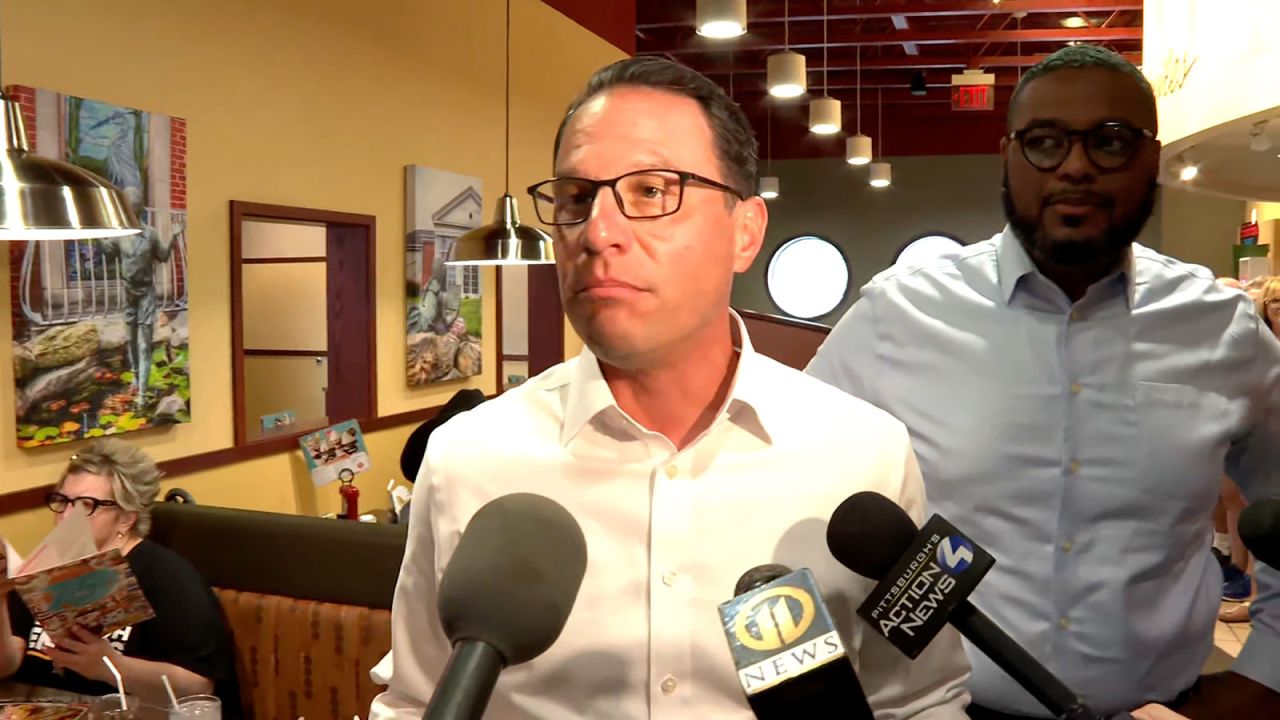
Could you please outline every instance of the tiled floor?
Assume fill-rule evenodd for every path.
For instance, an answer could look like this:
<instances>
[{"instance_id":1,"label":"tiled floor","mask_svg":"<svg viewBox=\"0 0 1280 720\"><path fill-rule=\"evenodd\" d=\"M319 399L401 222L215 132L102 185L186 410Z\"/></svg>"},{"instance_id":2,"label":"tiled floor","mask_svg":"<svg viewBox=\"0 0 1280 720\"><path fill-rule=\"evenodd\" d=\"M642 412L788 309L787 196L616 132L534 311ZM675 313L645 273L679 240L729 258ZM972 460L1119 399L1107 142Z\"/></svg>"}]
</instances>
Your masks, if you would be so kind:
<instances>
[{"instance_id":1,"label":"tiled floor","mask_svg":"<svg viewBox=\"0 0 1280 720\"><path fill-rule=\"evenodd\" d=\"M1230 623L1216 622L1214 636L1214 643L1217 648L1233 658L1237 656L1250 631L1250 625L1246 623ZM1239 603L1223 601L1222 609L1227 609L1235 606Z\"/></svg>"}]
</instances>

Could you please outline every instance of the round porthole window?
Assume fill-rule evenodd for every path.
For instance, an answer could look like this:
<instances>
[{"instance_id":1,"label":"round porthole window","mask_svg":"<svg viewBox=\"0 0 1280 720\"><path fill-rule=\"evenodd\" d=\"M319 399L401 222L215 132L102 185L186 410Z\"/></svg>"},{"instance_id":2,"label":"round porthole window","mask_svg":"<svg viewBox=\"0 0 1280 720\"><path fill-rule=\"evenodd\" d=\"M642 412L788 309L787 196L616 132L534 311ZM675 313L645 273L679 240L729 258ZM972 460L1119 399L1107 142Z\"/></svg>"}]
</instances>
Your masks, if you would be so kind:
<instances>
[{"instance_id":1,"label":"round porthole window","mask_svg":"<svg viewBox=\"0 0 1280 720\"><path fill-rule=\"evenodd\" d=\"M956 256L964 247L964 243L954 236L946 234L929 234L914 239L910 241L900 249L893 264L903 266L915 266L929 264L935 260Z\"/></svg>"},{"instance_id":2,"label":"round porthole window","mask_svg":"<svg viewBox=\"0 0 1280 720\"><path fill-rule=\"evenodd\" d=\"M850 273L846 260L837 246L827 240L813 236L799 236L784 242L774 253L767 268L766 287L773 301L785 314L804 319L815 318L831 311L844 299L848 286Z\"/></svg>"}]
</instances>

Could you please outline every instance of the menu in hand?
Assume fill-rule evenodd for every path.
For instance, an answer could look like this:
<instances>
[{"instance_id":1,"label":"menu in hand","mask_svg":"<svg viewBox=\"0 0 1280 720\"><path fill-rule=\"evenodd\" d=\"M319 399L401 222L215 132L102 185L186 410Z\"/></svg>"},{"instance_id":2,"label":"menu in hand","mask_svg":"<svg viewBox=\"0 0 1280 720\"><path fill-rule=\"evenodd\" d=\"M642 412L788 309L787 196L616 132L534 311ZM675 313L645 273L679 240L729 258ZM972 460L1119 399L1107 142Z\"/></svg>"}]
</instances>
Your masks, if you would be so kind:
<instances>
[{"instance_id":1,"label":"menu in hand","mask_svg":"<svg viewBox=\"0 0 1280 720\"><path fill-rule=\"evenodd\" d=\"M51 633L61 633L77 623L99 638L119 629L154 617L154 611L140 589L124 557L115 549L99 552L94 544L88 517L80 512L70 512L23 563L6 541L0 590L15 589L38 622ZM14 564L18 569L9 571Z\"/></svg>"}]
</instances>

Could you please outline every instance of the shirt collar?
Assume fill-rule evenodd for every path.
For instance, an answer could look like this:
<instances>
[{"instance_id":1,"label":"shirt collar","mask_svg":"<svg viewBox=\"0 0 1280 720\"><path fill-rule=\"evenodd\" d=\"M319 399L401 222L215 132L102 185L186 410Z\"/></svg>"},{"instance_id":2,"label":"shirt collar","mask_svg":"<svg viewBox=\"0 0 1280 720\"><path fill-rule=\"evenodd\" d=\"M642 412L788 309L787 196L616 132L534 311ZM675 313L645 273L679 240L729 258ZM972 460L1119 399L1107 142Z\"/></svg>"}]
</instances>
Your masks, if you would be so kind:
<instances>
[{"instance_id":1,"label":"shirt collar","mask_svg":"<svg viewBox=\"0 0 1280 720\"><path fill-rule=\"evenodd\" d=\"M997 255L997 267L1001 298L1006 305L1010 303L1021 279L1029 275L1043 277L1030 258L1018 237L1010 226L1006 225L998 240ZM1125 297L1129 307L1133 307L1135 294L1134 256L1132 248L1128 253L1122 267L1098 282L1094 286L1107 285L1114 282L1119 282L1118 278L1122 278L1125 285Z\"/></svg>"},{"instance_id":2,"label":"shirt collar","mask_svg":"<svg viewBox=\"0 0 1280 720\"><path fill-rule=\"evenodd\" d=\"M602 412L612 408L622 412L602 374L598 358L584 345L570 380L566 400L561 435L562 446L567 446L581 431L584 426ZM734 378L725 405L719 414L734 416L737 412L746 411L751 414L754 424L766 442L771 441L764 425L762 408L767 399L767 389L758 365L762 360L754 350L742 318L730 308L730 314L736 328L735 341L739 356Z\"/></svg>"}]
</instances>

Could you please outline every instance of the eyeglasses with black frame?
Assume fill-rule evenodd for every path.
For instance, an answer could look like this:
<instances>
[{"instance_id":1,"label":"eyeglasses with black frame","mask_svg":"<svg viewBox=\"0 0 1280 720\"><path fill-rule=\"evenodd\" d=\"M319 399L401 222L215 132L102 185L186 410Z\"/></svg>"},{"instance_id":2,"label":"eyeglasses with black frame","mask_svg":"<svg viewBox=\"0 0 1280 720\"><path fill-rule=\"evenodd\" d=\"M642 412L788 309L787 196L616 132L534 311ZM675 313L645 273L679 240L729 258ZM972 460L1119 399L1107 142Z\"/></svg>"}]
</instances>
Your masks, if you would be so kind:
<instances>
[{"instance_id":1,"label":"eyeglasses with black frame","mask_svg":"<svg viewBox=\"0 0 1280 720\"><path fill-rule=\"evenodd\" d=\"M68 506L73 505L82 511L87 516L91 516L100 508L110 508L119 507L118 503L113 500L96 498L88 496L81 496L72 498L58 492L49 492L46 496L46 504L52 512L59 514L65 511Z\"/></svg>"},{"instance_id":2,"label":"eyeglasses with black frame","mask_svg":"<svg viewBox=\"0 0 1280 720\"><path fill-rule=\"evenodd\" d=\"M687 184L694 182L727 193L740 200L747 199L739 191L728 185L694 173L671 169L646 169L627 173L611 179L597 180L575 177L557 177L537 183L527 189L533 199L537 216L542 223L553 226L575 225L588 220L598 191L604 187L610 188L623 215L631 219L652 219L673 215L681 209Z\"/></svg>"},{"instance_id":3,"label":"eyeglasses with black frame","mask_svg":"<svg viewBox=\"0 0 1280 720\"><path fill-rule=\"evenodd\" d=\"M1263 303L1263 307L1266 312L1274 314L1280 314L1280 297L1265 300Z\"/></svg>"},{"instance_id":4,"label":"eyeglasses with black frame","mask_svg":"<svg viewBox=\"0 0 1280 720\"><path fill-rule=\"evenodd\" d=\"M1152 131L1118 122L1106 122L1085 130L1070 130L1051 123L1035 125L1012 132L1006 137L1019 143L1024 157L1033 167L1043 171L1057 170L1067 159L1075 142L1082 142L1088 158L1097 168L1107 171L1120 170L1132 161L1144 141L1155 138Z\"/></svg>"}]
</instances>

